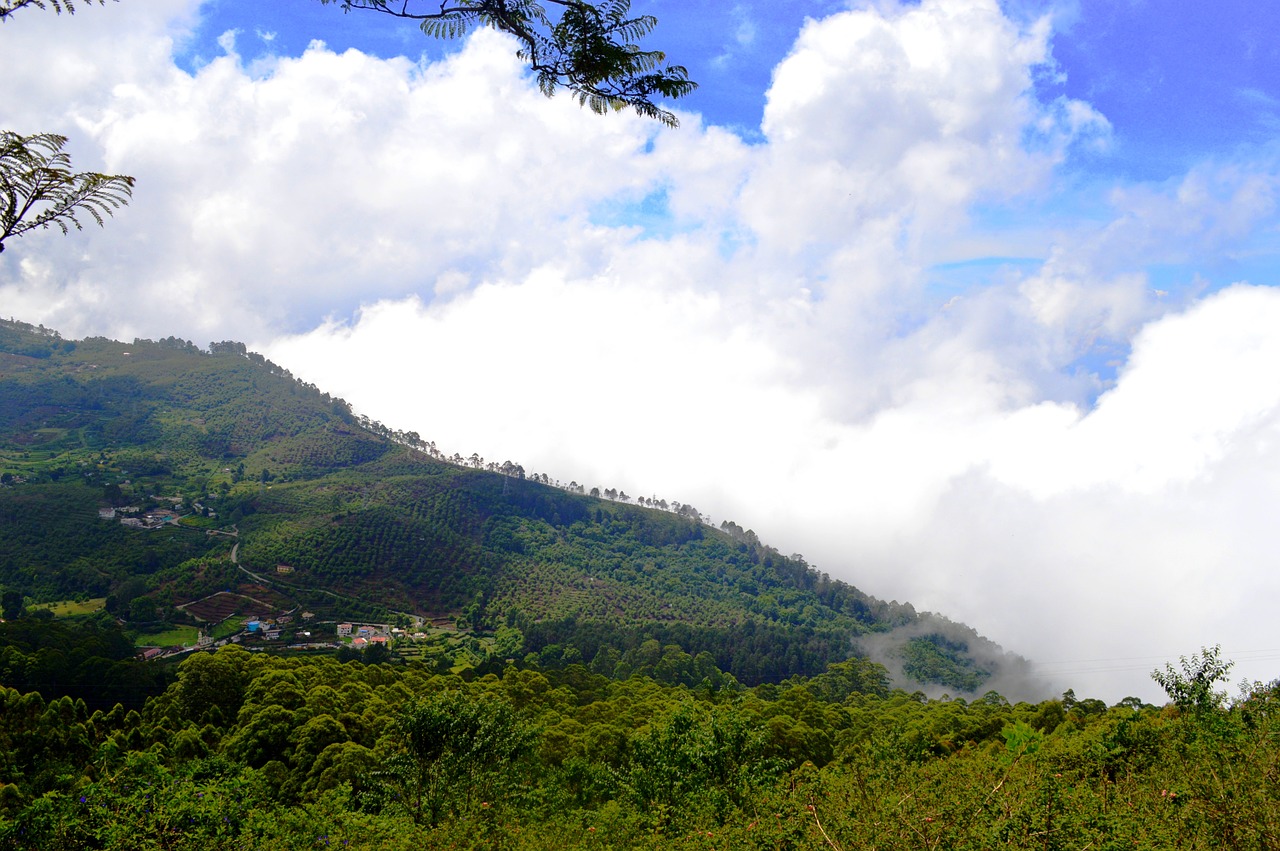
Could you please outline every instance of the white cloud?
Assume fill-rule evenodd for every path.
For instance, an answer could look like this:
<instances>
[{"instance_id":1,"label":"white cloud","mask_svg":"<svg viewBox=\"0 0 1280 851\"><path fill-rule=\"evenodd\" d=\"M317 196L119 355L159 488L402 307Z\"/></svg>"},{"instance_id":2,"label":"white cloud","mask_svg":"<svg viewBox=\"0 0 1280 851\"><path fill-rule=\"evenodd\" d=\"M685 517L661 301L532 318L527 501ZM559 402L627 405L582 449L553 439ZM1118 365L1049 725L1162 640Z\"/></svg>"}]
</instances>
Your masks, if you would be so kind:
<instances>
[{"instance_id":1,"label":"white cloud","mask_svg":"<svg viewBox=\"0 0 1280 851\"><path fill-rule=\"evenodd\" d=\"M953 215L974 196L1020 190L1044 177L1054 158L1026 151L1021 141L1027 131L1054 117L1032 100L1032 69L1046 60L1048 31L1044 21L1025 32L1003 18L995 2L928 2L887 11L863 8L807 24L790 56L777 68L764 119L773 167L758 178L761 195L772 200L790 194L794 176L834 184L829 191L811 200L810 212L796 226L811 228L824 221L839 233L862 217L906 210L915 215ZM764 210L759 219L774 225Z\"/></svg>"},{"instance_id":2,"label":"white cloud","mask_svg":"<svg viewBox=\"0 0 1280 851\"><path fill-rule=\"evenodd\" d=\"M625 193L643 195L653 181L641 151L657 130L633 117L602 122L563 99L549 104L523 80L509 41L481 31L461 53L437 65L419 68L405 60L381 61L354 51L336 55L316 43L300 58L280 58L265 76L248 73L234 53L232 33L220 39L228 53L189 75L171 67L119 78L95 119L81 124L102 143L107 168L134 174L139 182L134 203L106 234L93 234L88 245L107 247L90 262L59 253L61 286L71 291L89 286L88 278L106 277L156 305L151 317L195 333L235 327L237 335L258 338L273 328L306 327L331 310L350 311L366 298L415 292L422 281L452 269L497 276L567 254L592 254L594 245L617 237L588 226L590 206ZM700 202L688 196L711 160L734 155L724 133L693 168L690 189L672 192L675 206L699 212ZM204 323L183 305L166 312L177 282L192 302L202 304L210 321ZM136 306L130 302L96 323L123 323ZM84 317L57 314L48 319L74 330ZM662 156L680 156L678 145L666 144Z\"/></svg>"},{"instance_id":3,"label":"white cloud","mask_svg":"<svg viewBox=\"0 0 1280 851\"><path fill-rule=\"evenodd\" d=\"M217 43L224 53L230 55L235 53L235 44L239 31L234 29L223 32L217 39Z\"/></svg>"},{"instance_id":4,"label":"white cloud","mask_svg":"<svg viewBox=\"0 0 1280 851\"><path fill-rule=\"evenodd\" d=\"M996 2L932 0L911 6L885 5L840 13L806 25L791 53L776 70L762 126L769 141L742 194L742 218L758 237L757 266L777 271L768 286L777 299L794 299L802 285L802 298L812 302L816 328L806 327L802 338L828 345L839 339L848 350L825 355L850 361L851 370L889 344L884 335L921 308L921 267L966 231L971 205L1009 199L1044 185L1078 134L1096 135L1106 123L1086 105L1065 101L1043 104L1034 98L1034 74L1049 60L1047 19L1023 29L1003 17Z\"/></svg>"},{"instance_id":5,"label":"white cloud","mask_svg":"<svg viewBox=\"0 0 1280 851\"><path fill-rule=\"evenodd\" d=\"M1214 295L1187 312L1149 325L1135 338L1133 352L1115 387L1100 398L1095 409L1060 429L1034 435L1036 439L1007 442L1008 454L995 460L994 474L1002 481L1042 494L1084 487L1107 485L1142 493L1158 493L1208 475L1233 451L1233 443L1240 434L1251 440L1259 424L1273 420L1280 411L1280 351L1280 293L1272 289L1238 286Z\"/></svg>"},{"instance_id":6,"label":"white cloud","mask_svg":"<svg viewBox=\"0 0 1280 851\"><path fill-rule=\"evenodd\" d=\"M1280 487L1280 379L1276 370L1280 292L1238 285L1187 311L1146 325L1115 388L1087 413L1067 404L1041 403L1002 408L975 388L935 388L879 413L871 427L851 428L824 422L797 431L836 433L832 451L790 481L804 481L803 499L759 488L744 495L742 509L769 520L765 538L803 548L813 561L887 595L949 613L1048 665L1047 687L1081 684L1114 700L1130 692L1155 700L1159 692L1144 676L1158 658L1219 642L1238 651L1277 648L1280 634L1267 610L1278 581L1269 565L1279 537L1266 511ZM1264 662L1242 665L1238 674L1264 680L1275 675ZM1065 661L1133 659L1146 661L1064 665Z\"/></svg>"},{"instance_id":7,"label":"white cloud","mask_svg":"<svg viewBox=\"0 0 1280 851\"><path fill-rule=\"evenodd\" d=\"M809 23L775 74L759 146L688 115L675 133L625 115L594 117L563 98L547 102L522 74L509 42L486 31L436 65L331 51L322 44L246 68L232 50L190 74L171 59L198 4L173 2L101 12L104 26L0 30L0 63L20 75L4 119L76 131L79 162L137 175L135 203L106 229L64 240L37 234L0 255L0 299L6 312L74 333L243 339L372 416L436 441L443 449L513 460L560 478L691 502L717 519L731 518L872 593L943 611L1034 657L1075 659L1191 652L1201 643L1280 646L1264 604L1276 583L1266 565L1275 543L1267 511L1279 486L1276 295L1245 284L1205 297L1193 269L1273 237L1277 180L1274 163L1205 164L1166 186L1114 186L1104 221L1062 220L1044 212L1065 189L1056 169L1084 145L1106 144L1110 126L1088 103L1038 100L1033 82L1051 66L1049 22L1012 23L993 0L940 0L862 7ZM1030 254L1044 262L940 297L926 289L924 270L941 259ZM1110 681L1092 669L1058 685L1155 696L1140 672ZM1112 383L1072 365L1104 344L1131 350ZM974 206L1021 211L1038 211L1019 233L990 228ZM1180 262L1190 270L1169 299L1154 299L1150 268ZM78 64L76 78L23 71L45 54Z\"/></svg>"},{"instance_id":8,"label":"white cloud","mask_svg":"<svg viewBox=\"0 0 1280 851\"><path fill-rule=\"evenodd\" d=\"M118 8L84 9L82 13L70 16L30 10L16 15L0 29L7 95L0 113L5 126L25 132L61 132L76 136L77 122L101 113L111 97L111 87L117 80L130 79L145 85L161 83L172 73L171 58L175 43L193 22L199 0L154 0L122 14Z\"/></svg>"}]
</instances>

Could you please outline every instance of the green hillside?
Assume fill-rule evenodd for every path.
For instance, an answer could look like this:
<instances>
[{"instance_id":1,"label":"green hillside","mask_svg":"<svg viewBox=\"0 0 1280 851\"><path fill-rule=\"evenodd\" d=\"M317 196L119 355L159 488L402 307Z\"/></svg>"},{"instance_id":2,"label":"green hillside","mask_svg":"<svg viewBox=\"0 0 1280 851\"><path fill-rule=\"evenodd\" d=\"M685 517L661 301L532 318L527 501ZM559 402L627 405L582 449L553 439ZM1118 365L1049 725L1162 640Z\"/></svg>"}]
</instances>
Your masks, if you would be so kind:
<instances>
[{"instance_id":1,"label":"green hillside","mask_svg":"<svg viewBox=\"0 0 1280 851\"><path fill-rule=\"evenodd\" d=\"M431 443L353 414L350 407L235 343L211 344L206 351L178 339L124 343L97 338L76 341L21 323L0 321L0 584L10 599L26 604L105 596L107 612L130 628L139 645L184 623L208 629L227 616L308 611L316 623L341 619L445 628L454 632L427 654L443 670L534 655L545 669L581 662L610 677L662 664L641 652L650 642L671 649L664 667L673 681L715 668L749 684L813 675L860 652L859 637L876 634L875 650L905 686L979 695L989 679L1021 664L966 628L868 595L764 544L734 524L712 529L686 506L673 511L588 496L527 477L519 465L443 459Z\"/></svg>"},{"instance_id":2,"label":"green hillside","mask_svg":"<svg viewBox=\"0 0 1280 851\"><path fill-rule=\"evenodd\" d=\"M1217 690L1232 668L1215 647L1153 674L1173 701L1161 709L1130 697L1113 706L1066 691L1061 698L1011 703L990 686L1010 682L1022 663L957 623L878 600L770 548L734 523L711 529L687 506L671 511L588 496L525 476L519 465L443 460L432 444L353 415L347 406L230 342L202 351L184 341L68 341L36 327L0 324L0 847L17 849L540 848L1255 848L1277 848L1280 684L1244 683L1234 702ZM182 659L176 664L137 659L140 653Z\"/></svg>"}]
</instances>

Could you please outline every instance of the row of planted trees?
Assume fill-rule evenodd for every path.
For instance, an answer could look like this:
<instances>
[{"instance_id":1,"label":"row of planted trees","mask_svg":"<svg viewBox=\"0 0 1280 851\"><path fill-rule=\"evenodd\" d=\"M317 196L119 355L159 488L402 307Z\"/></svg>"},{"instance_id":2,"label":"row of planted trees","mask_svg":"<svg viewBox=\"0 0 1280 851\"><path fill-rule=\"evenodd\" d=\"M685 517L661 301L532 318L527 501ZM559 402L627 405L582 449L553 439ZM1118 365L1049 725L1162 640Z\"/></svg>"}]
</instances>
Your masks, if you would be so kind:
<instances>
[{"instance_id":1,"label":"row of planted trees","mask_svg":"<svg viewBox=\"0 0 1280 851\"><path fill-rule=\"evenodd\" d=\"M573 493L628 504L633 502L638 505L670 512L709 524L711 520L692 505L656 497L630 496L623 489L593 487L589 489L575 480L566 483L545 473L527 472L523 465L507 460L500 462L487 460L476 452L467 457L459 453L447 454L438 448L434 441L424 439L416 432L393 429L364 415L357 415L356 422L364 429L427 455L431 458L458 466L487 471L522 480L526 479Z\"/></svg>"},{"instance_id":2,"label":"row of planted trees","mask_svg":"<svg viewBox=\"0 0 1280 851\"><path fill-rule=\"evenodd\" d=\"M1100 701L1055 700L1011 705L993 693L975 701L931 700L886 688L883 670L867 662L843 662L818 677L751 689L669 686L641 677L613 681L575 665L560 671L512 668L482 677L432 675L423 668L267 657L233 648L185 661L173 686L138 711L88 712L82 702L0 691L0 846L11 848L538 848L669 847L674 844L713 848L1268 848L1279 844L1280 689L1255 683L1230 703L1212 689L1226 670L1214 652L1161 674L1174 702L1159 709L1131 699L1109 709Z\"/></svg>"}]
</instances>

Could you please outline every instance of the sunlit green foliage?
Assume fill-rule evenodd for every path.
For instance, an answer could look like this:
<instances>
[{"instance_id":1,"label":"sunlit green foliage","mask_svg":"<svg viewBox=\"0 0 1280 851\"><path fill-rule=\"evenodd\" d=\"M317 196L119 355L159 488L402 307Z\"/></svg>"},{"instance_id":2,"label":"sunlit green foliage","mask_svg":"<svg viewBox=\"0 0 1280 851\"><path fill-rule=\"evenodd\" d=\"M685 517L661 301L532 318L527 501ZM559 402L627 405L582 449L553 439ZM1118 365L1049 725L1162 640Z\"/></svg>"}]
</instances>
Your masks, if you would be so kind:
<instances>
[{"instance_id":1,"label":"sunlit green foliage","mask_svg":"<svg viewBox=\"0 0 1280 851\"><path fill-rule=\"evenodd\" d=\"M1253 683L1235 700L1204 711L1073 699L1011 704L992 692L975 701L933 701L876 685L876 672L844 665L812 680L717 690L662 684L645 677L614 681L576 665L552 671L514 667L487 676L443 676L419 666L341 664L332 659L288 660L232 648L188 659L174 684L138 712L92 710L82 701L0 690L0 846L14 849L324 847L407 849L448 846L535 849L620 847L661 848L682 844L720 848L1271 848L1280 840L1280 687ZM855 680L872 684L870 691L848 689Z\"/></svg>"},{"instance_id":2,"label":"sunlit green foliage","mask_svg":"<svg viewBox=\"0 0 1280 851\"><path fill-rule=\"evenodd\" d=\"M514 764L530 751L536 732L520 723L508 702L496 699L478 700L453 690L438 693L421 702L413 701L400 709L391 725L390 755L385 757L383 768L369 775L370 787L364 798L377 810L401 808L418 824L437 826L446 814L455 818L469 813L477 806L502 795L508 773L515 773Z\"/></svg>"}]
</instances>

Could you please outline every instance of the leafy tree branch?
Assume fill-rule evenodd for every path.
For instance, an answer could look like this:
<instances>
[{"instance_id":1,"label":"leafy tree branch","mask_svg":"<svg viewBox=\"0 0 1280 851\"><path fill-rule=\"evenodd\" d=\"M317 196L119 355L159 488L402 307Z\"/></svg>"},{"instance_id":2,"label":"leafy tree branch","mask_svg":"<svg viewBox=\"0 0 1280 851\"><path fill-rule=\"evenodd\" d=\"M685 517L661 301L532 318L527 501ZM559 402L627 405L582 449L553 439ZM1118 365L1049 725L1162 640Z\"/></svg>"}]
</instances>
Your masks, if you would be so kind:
<instances>
[{"instance_id":1,"label":"leafy tree branch","mask_svg":"<svg viewBox=\"0 0 1280 851\"><path fill-rule=\"evenodd\" d=\"M1166 664L1164 670L1153 670L1151 677L1162 687L1177 707L1201 714L1211 713L1221 708L1226 699L1226 694L1215 690L1214 686L1219 682L1225 681L1234 663L1222 658L1220 646L1214 645L1188 657L1180 657L1180 670L1175 670L1171 664Z\"/></svg>"},{"instance_id":2,"label":"leafy tree branch","mask_svg":"<svg viewBox=\"0 0 1280 851\"><path fill-rule=\"evenodd\" d=\"M58 227L65 235L73 226L78 230L83 228L82 217L88 216L102 226L106 218L129 202L135 181L133 177L92 172L73 173L69 156L63 149L69 139L58 134L40 133L26 136L10 131L0 131L0 253L4 250L5 241L38 228Z\"/></svg>"},{"instance_id":3,"label":"leafy tree branch","mask_svg":"<svg viewBox=\"0 0 1280 851\"><path fill-rule=\"evenodd\" d=\"M45 9L52 8L55 13L60 14L65 11L69 14L74 14L76 8L74 0L0 0L0 21L5 20L16 11L25 8L32 8ZM95 0L99 5L105 5L105 0ZM88 5L92 5L94 0L87 0Z\"/></svg>"},{"instance_id":4,"label":"leafy tree branch","mask_svg":"<svg viewBox=\"0 0 1280 851\"><path fill-rule=\"evenodd\" d=\"M653 118L670 127L679 125L675 114L655 103L655 99L684 97L697 87L683 66L667 64L664 52L641 49L636 43L654 29L657 20L650 15L631 16L629 0L606 0L598 4L575 0L457 0L435 4L433 0L319 0L324 4L339 4L344 11L367 10L417 22L424 35L434 38L458 38L478 26L489 26L514 36L523 44L517 55L536 73L540 90L549 97L559 88L567 88L579 102L598 114L630 107L644 117ZM548 13L547 8L559 8L559 16Z\"/></svg>"}]
</instances>

